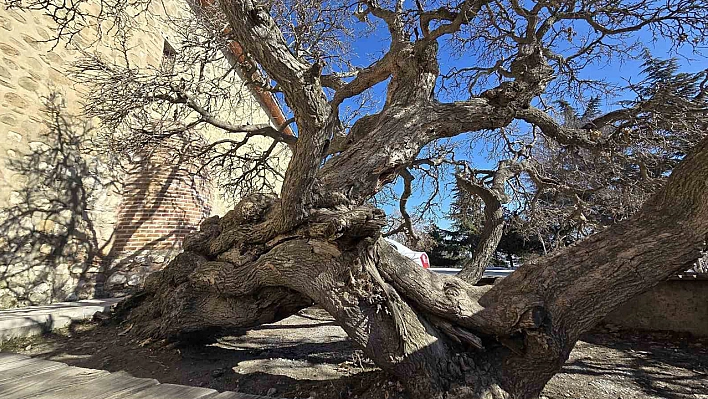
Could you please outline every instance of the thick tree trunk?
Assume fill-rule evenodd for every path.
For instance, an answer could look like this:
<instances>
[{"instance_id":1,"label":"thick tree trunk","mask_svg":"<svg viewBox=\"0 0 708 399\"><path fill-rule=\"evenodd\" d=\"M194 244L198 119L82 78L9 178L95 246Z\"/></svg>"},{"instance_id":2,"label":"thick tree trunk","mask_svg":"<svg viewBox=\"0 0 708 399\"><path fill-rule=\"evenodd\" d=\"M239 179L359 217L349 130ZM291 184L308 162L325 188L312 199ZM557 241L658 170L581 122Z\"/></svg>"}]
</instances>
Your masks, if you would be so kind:
<instances>
[{"instance_id":1,"label":"thick tree trunk","mask_svg":"<svg viewBox=\"0 0 708 399\"><path fill-rule=\"evenodd\" d=\"M485 220L484 227L479 242L474 251L473 257L465 261L458 276L466 281L473 283L479 281L482 277L485 269L489 264L501 240L504 231L505 223L502 207L498 200L493 203L485 205Z\"/></svg>"},{"instance_id":2,"label":"thick tree trunk","mask_svg":"<svg viewBox=\"0 0 708 399\"><path fill-rule=\"evenodd\" d=\"M471 295L480 296L484 292L455 278L430 274L375 239L384 223L382 212L369 207L343 207L313 212L307 225L265 243L250 243L244 233L248 225L261 223L267 214L270 198L252 197L244 200L222 219L212 218L203 223L200 230L185 241L185 252L176 257L165 270L150 277L143 292L133 297L119 309L132 325L130 333L158 340L188 340L203 339L236 328L247 328L286 317L315 302L328 311L376 364L405 381L412 396L418 398L442 398L444 393L476 391L476 396L498 391L496 381L500 378L498 361L494 356L470 357L465 352L481 348L481 340L470 332L434 314L427 315L417 311L403 293L412 284L419 284L419 289L410 294L423 299L429 294L445 298L446 307L459 300L472 305ZM243 237L238 243L222 252L220 237L226 235ZM467 388L465 381L474 381L473 388ZM446 313L445 308L438 308L437 313Z\"/></svg>"},{"instance_id":3,"label":"thick tree trunk","mask_svg":"<svg viewBox=\"0 0 708 399\"><path fill-rule=\"evenodd\" d=\"M493 175L492 181L489 187L480 182L476 181L474 176L468 177L458 173L456 177L458 187L469 195L476 195L484 201L484 227L480 239L472 257L464 263L458 277L475 284L482 276L485 269L494 255L503 235L505 225L504 212L502 205L508 203L510 199L506 192L506 185L509 180L524 170L524 163L510 160L504 160L499 163L499 167Z\"/></svg>"},{"instance_id":4,"label":"thick tree trunk","mask_svg":"<svg viewBox=\"0 0 708 399\"><path fill-rule=\"evenodd\" d=\"M474 286L459 278L434 274L413 264L377 240L384 222L382 212L367 206L339 202L313 209L305 222L266 240L254 231L277 213L278 200L263 196L250 196L222 218L215 217L203 222L200 231L185 239L184 252L148 281L144 290L122 306L133 334L160 339L194 339L234 328L246 328L283 318L314 302L326 309L375 363L401 380L413 398L535 398L548 380L560 369L579 336L621 303L696 261L708 237L708 140L677 168L667 184L634 218L553 255L525 265L491 289Z\"/></svg>"}]
</instances>

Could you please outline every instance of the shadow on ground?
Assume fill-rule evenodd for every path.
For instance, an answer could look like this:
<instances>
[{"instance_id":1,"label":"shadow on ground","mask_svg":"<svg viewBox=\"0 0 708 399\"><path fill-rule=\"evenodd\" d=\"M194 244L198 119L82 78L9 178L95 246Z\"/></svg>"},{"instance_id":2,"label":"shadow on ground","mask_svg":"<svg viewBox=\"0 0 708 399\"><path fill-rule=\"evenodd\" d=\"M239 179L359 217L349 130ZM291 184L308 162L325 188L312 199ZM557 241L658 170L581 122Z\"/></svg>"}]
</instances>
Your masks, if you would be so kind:
<instances>
[{"instance_id":1,"label":"shadow on ground","mask_svg":"<svg viewBox=\"0 0 708 399\"><path fill-rule=\"evenodd\" d=\"M155 344L142 345L122 334L125 327L93 323L73 324L66 330L30 339L10 341L0 348L4 351L19 352L50 360L59 361L75 366L115 371L123 370L137 377L155 378L162 383L172 383L264 395L270 393L277 397L294 398L322 398L403 399L402 387L374 366L362 353L351 344L343 330L334 323L332 318L322 310L312 308L274 324L264 325L240 335L222 337L216 344L173 347Z\"/></svg>"},{"instance_id":2,"label":"shadow on ground","mask_svg":"<svg viewBox=\"0 0 708 399\"><path fill-rule=\"evenodd\" d=\"M135 376L155 378L164 383L174 383L264 395L270 393L277 397L290 398L323 398L404 399L400 385L375 367L347 338L343 330L321 309L309 308L296 316L237 335L221 338L217 344L174 347L136 342L121 334L125 327L91 323L75 324L61 333L53 333L28 340L19 340L7 343L0 349L19 352L78 366L113 371L124 370ZM598 399L602 398L645 399L653 398L696 399L708 393L708 341L675 334L594 331L577 344L562 372L551 380L542 395L549 399Z\"/></svg>"},{"instance_id":3,"label":"shadow on ground","mask_svg":"<svg viewBox=\"0 0 708 399\"><path fill-rule=\"evenodd\" d=\"M576 346L562 372L550 381L544 393L549 397L596 398L642 398L695 399L708 394L708 340L693 337L688 334L627 331L618 332L597 331L586 335Z\"/></svg>"}]
</instances>

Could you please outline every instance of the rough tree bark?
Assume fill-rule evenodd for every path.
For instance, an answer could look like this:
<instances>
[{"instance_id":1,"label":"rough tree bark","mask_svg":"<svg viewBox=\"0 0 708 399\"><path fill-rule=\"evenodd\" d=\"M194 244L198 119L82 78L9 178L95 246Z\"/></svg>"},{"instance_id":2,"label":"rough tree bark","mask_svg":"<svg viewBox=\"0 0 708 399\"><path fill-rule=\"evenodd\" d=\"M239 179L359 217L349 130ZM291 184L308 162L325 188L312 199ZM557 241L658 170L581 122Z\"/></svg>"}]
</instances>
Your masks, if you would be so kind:
<instances>
[{"instance_id":1,"label":"rough tree bark","mask_svg":"<svg viewBox=\"0 0 708 399\"><path fill-rule=\"evenodd\" d=\"M511 200L506 192L506 185L509 179L519 174L524 169L524 162L519 162L508 160L501 161L498 168L492 175L492 180L489 188L480 182L473 181L459 172L456 177L458 187L469 195L476 195L484 201L484 226L478 243L471 258L464 261L460 272L457 276L471 283L475 283L481 279L485 269L488 265L502 238L506 223L502 205L507 203Z\"/></svg>"},{"instance_id":2,"label":"rough tree bark","mask_svg":"<svg viewBox=\"0 0 708 399\"><path fill-rule=\"evenodd\" d=\"M705 1L592 0L584 2L458 0L453 2L395 1L309 2L328 9L321 22L305 26L304 34L326 44L348 35L349 19L376 20L388 29L390 48L373 64L338 75L340 67L328 44L314 52L295 50L282 32L298 36L298 11L287 16L288 29L281 30L269 7L278 2L255 0L203 0L189 4L203 7L209 21L189 46L202 42L202 33L210 36L209 53L225 39L239 43L238 57L254 68L247 74L274 91L279 91L292 112L297 137L267 126L235 126L214 116L184 88L182 74L150 83L131 82L135 71L113 72L99 60L77 65L90 81L116 86L89 102L90 117L108 111L109 126L132 129L137 103L151 115L162 105L180 105L200 115L200 121L228 132L266 137L287 144L292 152L279 197L250 194L225 216L209 218L183 242L184 251L165 268L149 277L142 291L121 304L120 312L137 337L164 340L207 339L234 328L243 329L278 320L316 303L323 307L378 366L400 379L413 398L534 398L561 367L579 336L621 303L698 260L708 237L708 137L674 169L667 183L635 216L571 247L525 265L491 289L473 286L502 235L506 181L523 169L533 144L509 141L508 128L516 120L532 125L531 135L564 146L602 151L620 143L621 154L627 152L624 142L644 130L658 130L657 139L650 135L636 143L653 151L665 130L675 130L679 141L694 143L706 121L706 75L683 76L657 92L639 89L636 104L601 115L579 127L566 126L537 106L555 98L542 96L555 79L563 87L586 87L579 70L609 56L632 57L639 31L672 37L675 49L691 43L698 49L708 35L708 6ZM514 159L501 164L490 182L459 181L486 202L487 222L481 248L459 278L431 273L398 254L380 239L384 213L366 204L373 196L416 161L422 149L445 138L486 131L504 138ZM127 9L118 2L101 2L100 15L85 19L83 0L73 0L70 13L64 0L10 1L9 6L41 10L58 24L58 37L70 38L83 29L105 21L117 29L118 36L131 37L122 18L134 18L150 2L135 0ZM469 89L463 101L442 103L435 85L442 79L438 62L439 43L448 40L465 55L474 53L474 65L448 71ZM347 130L339 116L341 105L379 84L387 85L385 101L379 112L361 117ZM639 118L653 119L668 108L675 117L632 130ZM669 152L671 161L684 152L684 144ZM205 101L222 108L231 101ZM330 31L328 41L313 31ZM477 86L478 77L490 79Z\"/></svg>"},{"instance_id":3,"label":"rough tree bark","mask_svg":"<svg viewBox=\"0 0 708 399\"><path fill-rule=\"evenodd\" d=\"M237 39L272 79L278 82L297 122L298 134L280 198L251 194L222 218L210 218L184 242L184 253L175 258L165 270L149 277L144 290L121 307L133 334L156 339L180 340L209 336L223 329L244 328L281 319L314 302L323 307L378 366L399 378L413 398L535 398L551 376L559 370L579 336L619 304L697 260L708 232L708 139L675 170L668 183L636 216L577 245L523 267L489 291L459 278L428 273L379 241L384 214L365 203L401 169L412 162L426 143L465 132L506 127L513 119L529 117L523 112L554 77L534 29L528 29L510 65L509 80L464 102L442 103L432 97L438 75L437 38L456 31L484 6L485 1L462 1L459 14L430 14L440 22L434 30L422 22L423 39L411 43L398 14L366 1L367 11L385 22L393 40L386 56L348 82L330 82L321 76L321 65L311 65L293 56L269 13L252 0L228 0L220 3ZM337 114L340 102L390 78L385 105L380 113L359 119L345 136ZM552 136L565 134L550 122L541 127ZM336 88L332 101L328 102L322 85ZM323 164L319 154L333 155Z\"/></svg>"},{"instance_id":4,"label":"rough tree bark","mask_svg":"<svg viewBox=\"0 0 708 399\"><path fill-rule=\"evenodd\" d=\"M521 268L490 290L472 285L458 278L433 274L419 268L377 240L384 222L380 210L345 202L314 209L306 222L267 241L253 240L252 230L277 213L278 199L264 196L250 196L222 218L212 217L184 242L185 252L174 259L166 269L151 276L143 292L133 297L124 307L134 334L160 339L183 339L231 328L246 328L285 317L314 302L326 309L375 363L402 380L413 398L536 398L549 378L559 370L579 336L618 305L699 259L708 234L708 139L674 171L666 187L656 194L636 216L574 246Z\"/></svg>"}]
</instances>

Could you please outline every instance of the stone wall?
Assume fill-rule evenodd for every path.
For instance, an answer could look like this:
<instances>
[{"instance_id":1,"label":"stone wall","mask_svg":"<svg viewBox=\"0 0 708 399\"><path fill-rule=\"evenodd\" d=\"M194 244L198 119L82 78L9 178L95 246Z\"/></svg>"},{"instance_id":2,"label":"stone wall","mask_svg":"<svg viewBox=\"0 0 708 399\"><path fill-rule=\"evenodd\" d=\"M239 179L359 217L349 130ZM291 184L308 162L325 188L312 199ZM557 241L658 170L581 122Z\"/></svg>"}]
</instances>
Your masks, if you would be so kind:
<instances>
[{"instance_id":1,"label":"stone wall","mask_svg":"<svg viewBox=\"0 0 708 399\"><path fill-rule=\"evenodd\" d=\"M208 175L194 176L184 169L185 160L172 157L172 153L144 155L128 168L132 172L118 176L91 147L89 140L102 130L98 122L80 117L81 102L93 95L86 87L74 83L67 72L81 54L65 42L53 43L42 42L52 37L53 22L38 12L25 12L0 8L0 228L11 229L11 234L0 238L0 308L44 303L107 293L102 291L121 291L139 285L147 272L163 267L179 250L182 238L210 214L224 214L231 204ZM190 12L186 2L178 0L151 3L151 16L139 16L140 34L131 39L128 59L135 67L159 67L166 42L171 36L171 27L160 16L175 16ZM264 106L263 98L256 96L240 81L232 86L241 98L238 106L223 116L233 123L272 123L276 116ZM74 38L73 45L117 60L122 55L109 45L110 37L98 39L94 31L84 30ZM219 130L204 129L199 132L203 140L217 141L224 136Z\"/></svg>"},{"instance_id":2,"label":"stone wall","mask_svg":"<svg viewBox=\"0 0 708 399\"><path fill-rule=\"evenodd\" d=\"M624 304L605 318L604 323L614 325L620 328L661 331L687 332L697 336L708 337L708 275L689 275L682 278L676 278L665 281Z\"/></svg>"}]
</instances>

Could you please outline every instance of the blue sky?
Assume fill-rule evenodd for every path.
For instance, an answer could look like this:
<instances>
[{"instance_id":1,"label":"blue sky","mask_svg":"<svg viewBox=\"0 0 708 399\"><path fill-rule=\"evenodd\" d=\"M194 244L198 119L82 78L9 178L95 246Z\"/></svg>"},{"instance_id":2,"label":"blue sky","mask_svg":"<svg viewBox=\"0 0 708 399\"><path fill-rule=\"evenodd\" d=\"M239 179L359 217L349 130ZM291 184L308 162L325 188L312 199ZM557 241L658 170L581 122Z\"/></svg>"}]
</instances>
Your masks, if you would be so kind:
<instances>
[{"instance_id":1,"label":"blue sky","mask_svg":"<svg viewBox=\"0 0 708 399\"><path fill-rule=\"evenodd\" d=\"M694 53L692 49L685 47L672 50L670 40L663 38L654 38L648 31L638 32L638 37L653 56L661 58L669 58L676 57L684 70L688 72L696 72L708 68L705 56ZM640 73L643 61L639 59L627 59L619 62L591 64L581 72L580 77L596 79L601 78L613 83L624 86L628 81L637 82L641 79ZM370 36L358 38L353 45L354 63L363 66L367 65L388 46L387 33L385 29L379 29ZM467 65L474 64L474 54L466 54L462 57L449 52L445 45L441 43L441 49L439 59L442 70ZM489 159L489 151L485 142L478 141L471 143L464 143L474 147L469 160L478 168L493 168L498 160ZM606 98L602 105L606 112L617 107L616 101L631 98L631 93L621 91L614 94L614 98ZM425 193L415 192L409 202L409 207L412 208L426 200ZM438 202L442 209L449 209L451 197L447 191L440 198ZM377 93L376 97L383 98L385 87L384 83L375 88ZM441 216L436 223L442 227L449 227L450 221ZM397 207L386 206L385 211L390 214L397 212ZM469 141L469 137L459 136L453 140L459 142ZM400 180L396 186L398 192L402 192L402 184ZM443 96L439 100L444 101L454 100Z\"/></svg>"},{"instance_id":2,"label":"blue sky","mask_svg":"<svg viewBox=\"0 0 708 399\"><path fill-rule=\"evenodd\" d=\"M689 47L680 48L676 51L671 52L671 42L666 38L655 38L646 30L636 35L653 56L661 58L677 57L685 72L695 72L708 68L705 56L693 53ZM642 60L636 59L626 59L621 62L608 63L603 60L597 63L588 65L579 75L584 78L601 79L624 86L628 80L636 82L642 79L640 75ZM389 44L387 31L379 21L379 26L368 36L357 36L352 45L351 60L353 64L362 67L370 65L373 60L378 59ZM488 144L482 141L470 141L469 136L462 135L452 140L456 142L472 148L468 153L467 158L476 168L493 168L496 164L497 159L490 159ZM475 65L475 54L471 53L459 54L454 52L441 40L439 60L442 72L454 67ZM605 111L617 108L616 101L631 98L631 93L619 91L610 98L604 99L602 106ZM380 107L385 96L386 82L376 86L372 91ZM415 192L408 204L411 209L426 199L425 193ZM450 197L449 192L444 192L438 202L442 210L449 209ZM442 101L463 100L463 97L452 98L442 92L437 98ZM444 227L449 226L449 221L445 220L443 211L435 222ZM387 213L396 213L397 207L383 207ZM344 102L343 107L354 106L355 101ZM403 191L400 181L396 186L398 192ZM582 26L579 32L582 36ZM342 113L346 114L344 107ZM587 93L587 98L592 94Z\"/></svg>"}]
</instances>

